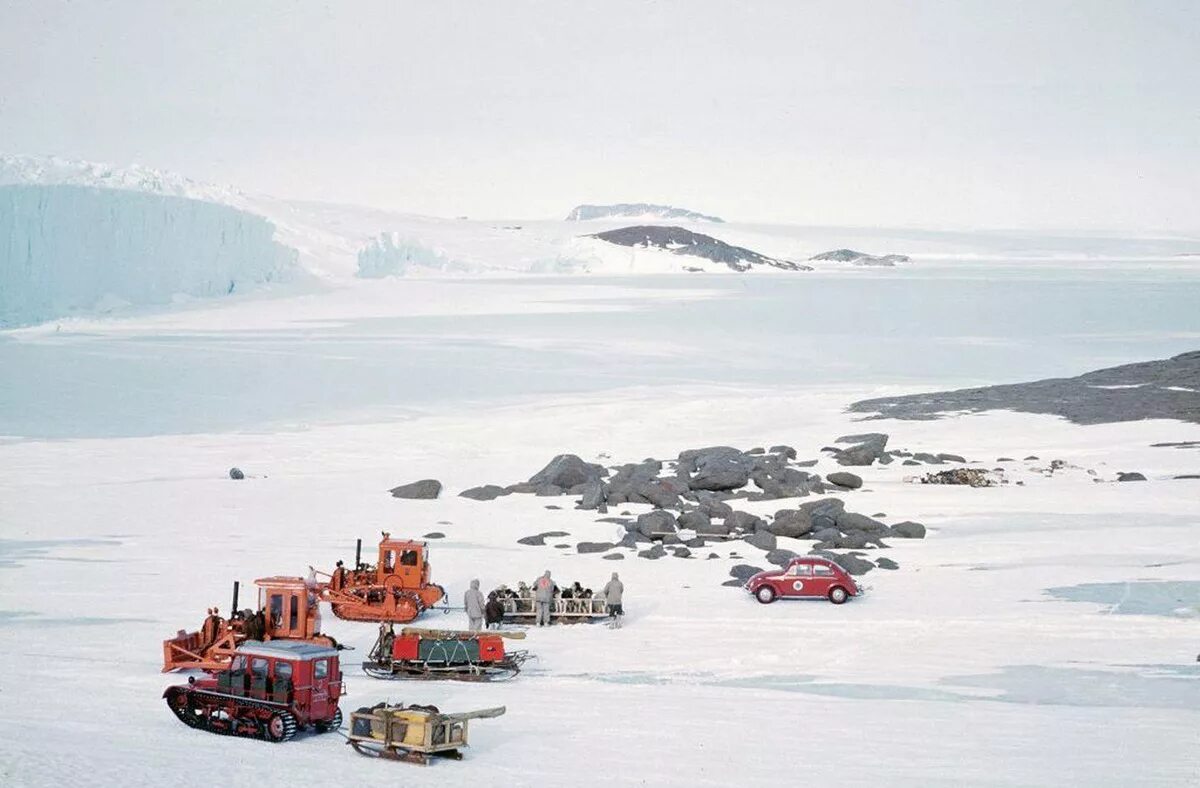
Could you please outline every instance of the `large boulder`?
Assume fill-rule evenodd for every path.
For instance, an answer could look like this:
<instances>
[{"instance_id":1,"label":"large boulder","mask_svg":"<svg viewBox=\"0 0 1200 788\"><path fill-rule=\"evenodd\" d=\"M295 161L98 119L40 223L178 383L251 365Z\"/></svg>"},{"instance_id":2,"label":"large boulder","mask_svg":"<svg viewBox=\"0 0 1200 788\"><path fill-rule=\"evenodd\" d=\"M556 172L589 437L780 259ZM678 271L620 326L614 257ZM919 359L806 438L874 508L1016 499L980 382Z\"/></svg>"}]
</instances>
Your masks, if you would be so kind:
<instances>
[{"instance_id":1,"label":"large boulder","mask_svg":"<svg viewBox=\"0 0 1200 788\"><path fill-rule=\"evenodd\" d=\"M851 554L832 554L828 557L835 562L851 575L856 576L865 574L874 568L874 564L870 561Z\"/></svg>"},{"instance_id":2,"label":"large boulder","mask_svg":"<svg viewBox=\"0 0 1200 788\"><path fill-rule=\"evenodd\" d=\"M733 508L721 498L721 494L708 491L695 491L692 495L700 510L713 519L724 519L733 513Z\"/></svg>"},{"instance_id":3,"label":"large boulder","mask_svg":"<svg viewBox=\"0 0 1200 788\"><path fill-rule=\"evenodd\" d=\"M836 527L836 516L844 510L844 503L838 498L827 498L816 501L804 503L799 506L799 510L807 512L811 520L813 532Z\"/></svg>"},{"instance_id":4,"label":"large boulder","mask_svg":"<svg viewBox=\"0 0 1200 788\"><path fill-rule=\"evenodd\" d=\"M760 467L753 472L751 477L757 487L763 491L764 498L772 499L804 496L808 494L807 484L811 478L811 474L791 468L781 466L776 468Z\"/></svg>"},{"instance_id":5,"label":"large boulder","mask_svg":"<svg viewBox=\"0 0 1200 788\"><path fill-rule=\"evenodd\" d=\"M847 472L834 472L826 475L826 480L831 483L843 488L850 489L857 489L861 487L863 483L862 478L855 474Z\"/></svg>"},{"instance_id":6,"label":"large boulder","mask_svg":"<svg viewBox=\"0 0 1200 788\"><path fill-rule=\"evenodd\" d=\"M810 514L803 510L781 510L776 512L773 520L764 527L777 536L798 538L810 532L813 526Z\"/></svg>"},{"instance_id":7,"label":"large boulder","mask_svg":"<svg viewBox=\"0 0 1200 788\"><path fill-rule=\"evenodd\" d=\"M836 527L825 527L827 528L815 529L811 532L810 537L820 543L833 544L841 537L841 533Z\"/></svg>"},{"instance_id":8,"label":"large boulder","mask_svg":"<svg viewBox=\"0 0 1200 788\"><path fill-rule=\"evenodd\" d=\"M553 485L563 489L571 488L576 485L597 481L607 475L607 469L600 465L585 462L577 456L572 454L563 454L555 457L541 470L529 479L529 483L536 486L545 485Z\"/></svg>"},{"instance_id":9,"label":"large boulder","mask_svg":"<svg viewBox=\"0 0 1200 788\"><path fill-rule=\"evenodd\" d=\"M651 481L643 482L636 487L635 492L647 502L658 508L676 508L680 505L679 491L676 486L677 482L670 480L662 480L656 479Z\"/></svg>"},{"instance_id":10,"label":"large boulder","mask_svg":"<svg viewBox=\"0 0 1200 788\"><path fill-rule=\"evenodd\" d=\"M775 548L766 553L765 560L770 563L780 567L786 567L790 561L798 556L794 551L780 548Z\"/></svg>"},{"instance_id":11,"label":"large boulder","mask_svg":"<svg viewBox=\"0 0 1200 788\"><path fill-rule=\"evenodd\" d=\"M766 530L761 530L747 535L742 539L747 543L765 551L770 551L776 549L777 545L777 541L775 535Z\"/></svg>"},{"instance_id":12,"label":"large boulder","mask_svg":"<svg viewBox=\"0 0 1200 788\"><path fill-rule=\"evenodd\" d=\"M440 481L433 479L425 479L395 487L389 491L393 497L404 499L436 499L440 494L442 487Z\"/></svg>"},{"instance_id":13,"label":"large boulder","mask_svg":"<svg viewBox=\"0 0 1200 788\"><path fill-rule=\"evenodd\" d=\"M913 538L917 539L924 538L926 534L926 529L924 525L916 522L909 521L906 521L893 525L890 530L892 536L903 538Z\"/></svg>"},{"instance_id":14,"label":"large boulder","mask_svg":"<svg viewBox=\"0 0 1200 788\"><path fill-rule=\"evenodd\" d=\"M776 445L769 448L769 453L781 455L789 459L795 459L797 456L797 452L793 447L786 445Z\"/></svg>"},{"instance_id":15,"label":"large boulder","mask_svg":"<svg viewBox=\"0 0 1200 788\"><path fill-rule=\"evenodd\" d=\"M640 515L637 519L635 528L637 532L647 537L652 537L677 532L677 522L675 516L668 512L661 510L657 510Z\"/></svg>"},{"instance_id":16,"label":"large boulder","mask_svg":"<svg viewBox=\"0 0 1200 788\"><path fill-rule=\"evenodd\" d=\"M849 466L869 466L884 453L888 439L888 435L880 433L866 433L839 437L835 442L839 444L852 444L846 448L835 448L835 458L839 464Z\"/></svg>"},{"instance_id":17,"label":"large boulder","mask_svg":"<svg viewBox=\"0 0 1200 788\"><path fill-rule=\"evenodd\" d=\"M757 530L765 524L762 519L752 514L740 511L735 511L723 520L727 532L741 531L748 532Z\"/></svg>"},{"instance_id":18,"label":"large boulder","mask_svg":"<svg viewBox=\"0 0 1200 788\"><path fill-rule=\"evenodd\" d=\"M888 533L888 527L883 523L868 516L856 513L841 511L835 516L835 526L844 532L856 531L868 533Z\"/></svg>"},{"instance_id":19,"label":"large boulder","mask_svg":"<svg viewBox=\"0 0 1200 788\"><path fill-rule=\"evenodd\" d=\"M712 447L705 449L683 451L679 456L678 470L685 472L694 470L695 474L688 479L688 486L693 490L721 491L740 488L747 483L755 463L755 458L731 447Z\"/></svg>"},{"instance_id":20,"label":"large boulder","mask_svg":"<svg viewBox=\"0 0 1200 788\"><path fill-rule=\"evenodd\" d=\"M607 488L605 484L598 480L586 483L582 492L577 508L583 510L596 510L606 507L607 499Z\"/></svg>"},{"instance_id":21,"label":"large boulder","mask_svg":"<svg viewBox=\"0 0 1200 788\"><path fill-rule=\"evenodd\" d=\"M459 493L459 497L480 501L489 501L509 494L503 487L492 484L470 488Z\"/></svg>"},{"instance_id":22,"label":"large boulder","mask_svg":"<svg viewBox=\"0 0 1200 788\"><path fill-rule=\"evenodd\" d=\"M711 533L711 528L712 524L711 519L705 512L698 510L681 513L677 519L678 528L694 530L698 533Z\"/></svg>"}]
</instances>

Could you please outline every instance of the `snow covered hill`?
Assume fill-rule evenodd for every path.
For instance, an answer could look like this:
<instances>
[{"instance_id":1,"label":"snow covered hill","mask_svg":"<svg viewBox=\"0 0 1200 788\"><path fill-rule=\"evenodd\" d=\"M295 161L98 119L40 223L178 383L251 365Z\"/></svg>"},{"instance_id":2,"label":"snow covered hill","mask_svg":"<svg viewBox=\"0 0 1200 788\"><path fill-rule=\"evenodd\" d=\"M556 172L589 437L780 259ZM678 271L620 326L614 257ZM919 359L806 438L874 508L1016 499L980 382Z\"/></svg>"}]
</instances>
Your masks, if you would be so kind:
<instances>
[{"instance_id":1,"label":"snow covered hill","mask_svg":"<svg viewBox=\"0 0 1200 788\"><path fill-rule=\"evenodd\" d=\"M567 221L588 221L600 219L635 219L641 221L652 221L657 220L723 223L721 218L673 206L647 203L619 203L621 204L601 205L582 204L573 208L566 218Z\"/></svg>"},{"instance_id":2,"label":"snow covered hill","mask_svg":"<svg viewBox=\"0 0 1200 788\"><path fill-rule=\"evenodd\" d=\"M248 287L283 279L295 273L295 252L273 241L274 227L265 219L224 205L158 193L64 185L0 186L0 327L29 324L77 313L103 312L122 305L165 305L181 298L225 295Z\"/></svg>"}]
</instances>

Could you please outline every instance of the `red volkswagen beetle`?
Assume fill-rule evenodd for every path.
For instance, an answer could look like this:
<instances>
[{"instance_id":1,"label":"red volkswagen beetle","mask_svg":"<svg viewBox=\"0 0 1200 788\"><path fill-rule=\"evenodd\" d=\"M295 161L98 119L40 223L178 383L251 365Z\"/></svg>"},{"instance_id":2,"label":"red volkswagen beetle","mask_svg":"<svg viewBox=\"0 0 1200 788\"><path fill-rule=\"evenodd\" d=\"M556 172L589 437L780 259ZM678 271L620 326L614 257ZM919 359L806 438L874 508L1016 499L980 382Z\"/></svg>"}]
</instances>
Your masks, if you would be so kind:
<instances>
[{"instance_id":1,"label":"red volkswagen beetle","mask_svg":"<svg viewBox=\"0 0 1200 788\"><path fill-rule=\"evenodd\" d=\"M861 595L862 591L849 574L835 562L824 558L809 556L792 559L786 568L758 573L749 578L744 587L761 603L768 604L779 598L826 598L834 604L843 604L849 597Z\"/></svg>"}]
</instances>

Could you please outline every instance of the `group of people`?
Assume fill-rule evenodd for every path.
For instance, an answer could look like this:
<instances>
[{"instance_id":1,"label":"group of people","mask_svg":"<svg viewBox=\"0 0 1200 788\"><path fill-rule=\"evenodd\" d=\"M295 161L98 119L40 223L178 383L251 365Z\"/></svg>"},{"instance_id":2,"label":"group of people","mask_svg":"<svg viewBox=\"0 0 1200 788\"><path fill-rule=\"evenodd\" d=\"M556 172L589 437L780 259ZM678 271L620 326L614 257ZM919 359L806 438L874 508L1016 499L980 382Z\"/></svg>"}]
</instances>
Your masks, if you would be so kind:
<instances>
[{"instance_id":1,"label":"group of people","mask_svg":"<svg viewBox=\"0 0 1200 788\"><path fill-rule=\"evenodd\" d=\"M471 631L478 631L485 625L490 629L499 627L503 619L505 609L503 599L531 600L537 627L550 625L553 604L557 599L582 601L600 597L606 602L608 613L619 624L623 611L623 584L615 571L599 595L577 582L561 589L554 581L549 570L530 584L521 581L516 590L510 589L504 584L489 593L486 602L479 588L479 580L473 580L464 596L464 602ZM567 605L569 611L572 605L569 601Z\"/></svg>"}]
</instances>

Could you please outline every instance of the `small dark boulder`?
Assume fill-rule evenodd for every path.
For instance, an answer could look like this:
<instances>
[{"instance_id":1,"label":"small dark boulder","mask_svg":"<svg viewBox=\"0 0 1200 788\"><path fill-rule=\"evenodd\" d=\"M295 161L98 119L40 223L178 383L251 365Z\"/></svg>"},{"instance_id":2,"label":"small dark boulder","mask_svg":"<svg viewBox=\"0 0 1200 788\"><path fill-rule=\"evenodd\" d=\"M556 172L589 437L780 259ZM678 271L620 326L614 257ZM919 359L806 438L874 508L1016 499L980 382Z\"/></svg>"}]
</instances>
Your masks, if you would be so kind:
<instances>
[{"instance_id":1,"label":"small dark boulder","mask_svg":"<svg viewBox=\"0 0 1200 788\"><path fill-rule=\"evenodd\" d=\"M625 556L621 553L610 553L601 557L605 560L623 560Z\"/></svg>"},{"instance_id":2,"label":"small dark boulder","mask_svg":"<svg viewBox=\"0 0 1200 788\"><path fill-rule=\"evenodd\" d=\"M654 560L658 559L666 555L666 549L660 544L655 544L650 548L637 553L638 557Z\"/></svg>"},{"instance_id":3,"label":"small dark boulder","mask_svg":"<svg viewBox=\"0 0 1200 788\"><path fill-rule=\"evenodd\" d=\"M698 533L711 533L712 524L709 515L702 511L697 510L682 513L677 520L678 528L694 530Z\"/></svg>"},{"instance_id":4,"label":"small dark boulder","mask_svg":"<svg viewBox=\"0 0 1200 788\"><path fill-rule=\"evenodd\" d=\"M889 529L892 536L903 538L910 538L921 539L926 537L926 529L924 525L916 522L909 521L905 521L894 525Z\"/></svg>"},{"instance_id":5,"label":"small dark boulder","mask_svg":"<svg viewBox=\"0 0 1200 788\"><path fill-rule=\"evenodd\" d=\"M606 497L607 489L605 484L599 480L595 480L585 485L579 502L577 508L583 510L595 510L599 509L606 504Z\"/></svg>"},{"instance_id":6,"label":"small dark boulder","mask_svg":"<svg viewBox=\"0 0 1200 788\"><path fill-rule=\"evenodd\" d=\"M1141 472L1118 472L1117 477L1118 482L1147 481L1146 477Z\"/></svg>"},{"instance_id":7,"label":"small dark boulder","mask_svg":"<svg viewBox=\"0 0 1200 788\"><path fill-rule=\"evenodd\" d=\"M865 574L874 568L874 564L870 561L851 554L833 554L828 557L853 576L857 576Z\"/></svg>"},{"instance_id":8,"label":"small dark boulder","mask_svg":"<svg viewBox=\"0 0 1200 788\"><path fill-rule=\"evenodd\" d=\"M848 489L857 489L861 487L863 483L862 478L853 473L845 472L832 472L825 477L827 481L840 487Z\"/></svg>"},{"instance_id":9,"label":"small dark boulder","mask_svg":"<svg viewBox=\"0 0 1200 788\"><path fill-rule=\"evenodd\" d=\"M777 548L766 552L765 560L770 563L780 567L785 567L794 558L798 557L798 553L787 549Z\"/></svg>"},{"instance_id":10,"label":"small dark boulder","mask_svg":"<svg viewBox=\"0 0 1200 788\"><path fill-rule=\"evenodd\" d=\"M793 538L798 538L811 531L813 526L811 516L808 511L802 510L781 510L776 512L773 520L764 527L777 536Z\"/></svg>"},{"instance_id":11,"label":"small dark boulder","mask_svg":"<svg viewBox=\"0 0 1200 788\"><path fill-rule=\"evenodd\" d=\"M776 549L777 545L777 541L775 535L766 530L761 530L747 535L742 539L747 543L765 551L770 551Z\"/></svg>"},{"instance_id":12,"label":"small dark boulder","mask_svg":"<svg viewBox=\"0 0 1200 788\"><path fill-rule=\"evenodd\" d=\"M756 530L764 524L762 519L749 513L740 511L735 511L724 519L724 525L727 533L738 531L742 531L747 532Z\"/></svg>"},{"instance_id":13,"label":"small dark boulder","mask_svg":"<svg viewBox=\"0 0 1200 788\"><path fill-rule=\"evenodd\" d=\"M636 530L643 535L649 537L675 532L677 528L676 518L671 513L661 510L655 510L639 516L636 521Z\"/></svg>"},{"instance_id":14,"label":"small dark boulder","mask_svg":"<svg viewBox=\"0 0 1200 788\"><path fill-rule=\"evenodd\" d=\"M229 478L233 480L241 480L245 478L244 472L240 469L236 467L231 467L228 472Z\"/></svg>"},{"instance_id":15,"label":"small dark boulder","mask_svg":"<svg viewBox=\"0 0 1200 788\"><path fill-rule=\"evenodd\" d=\"M605 552L616 546L612 543L606 542L581 542L576 545L577 552L581 554L588 554L601 552Z\"/></svg>"},{"instance_id":16,"label":"small dark boulder","mask_svg":"<svg viewBox=\"0 0 1200 788\"><path fill-rule=\"evenodd\" d=\"M440 481L432 479L426 479L395 487L389 491L393 497L404 499L436 499L440 494L442 487Z\"/></svg>"},{"instance_id":17,"label":"small dark boulder","mask_svg":"<svg viewBox=\"0 0 1200 788\"><path fill-rule=\"evenodd\" d=\"M745 564L737 564L730 568L729 574L740 581L744 582L754 575L764 571L761 567Z\"/></svg>"},{"instance_id":18,"label":"small dark boulder","mask_svg":"<svg viewBox=\"0 0 1200 788\"><path fill-rule=\"evenodd\" d=\"M894 561L886 557L880 557L875 560L875 565L879 568L887 570L895 570L899 569L899 565Z\"/></svg>"},{"instance_id":19,"label":"small dark boulder","mask_svg":"<svg viewBox=\"0 0 1200 788\"><path fill-rule=\"evenodd\" d=\"M459 497L480 501L489 501L509 494L504 488L498 485L490 484L486 485L470 488L459 493Z\"/></svg>"},{"instance_id":20,"label":"small dark boulder","mask_svg":"<svg viewBox=\"0 0 1200 788\"><path fill-rule=\"evenodd\" d=\"M943 461L963 463L967 462L963 456L954 454L944 453L937 453L937 458Z\"/></svg>"},{"instance_id":21,"label":"small dark boulder","mask_svg":"<svg viewBox=\"0 0 1200 788\"><path fill-rule=\"evenodd\" d=\"M842 511L837 514L835 520L835 526L843 532L857 531L867 533L888 533L888 528L884 523L862 514Z\"/></svg>"}]
</instances>

